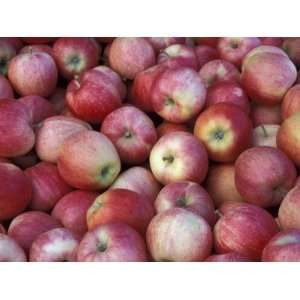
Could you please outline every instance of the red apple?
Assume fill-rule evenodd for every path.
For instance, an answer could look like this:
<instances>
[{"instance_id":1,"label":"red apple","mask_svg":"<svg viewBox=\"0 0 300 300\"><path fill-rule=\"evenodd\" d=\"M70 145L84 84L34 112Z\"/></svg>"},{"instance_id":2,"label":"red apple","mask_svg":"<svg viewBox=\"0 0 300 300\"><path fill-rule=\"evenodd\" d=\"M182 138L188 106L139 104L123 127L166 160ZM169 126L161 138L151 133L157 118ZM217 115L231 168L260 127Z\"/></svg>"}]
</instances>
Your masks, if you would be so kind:
<instances>
[{"instance_id":1,"label":"red apple","mask_svg":"<svg viewBox=\"0 0 300 300\"><path fill-rule=\"evenodd\" d=\"M257 127L253 130L253 146L264 146L277 147L276 141L277 133L280 127L279 125L265 124L264 124Z\"/></svg>"},{"instance_id":2,"label":"red apple","mask_svg":"<svg viewBox=\"0 0 300 300\"><path fill-rule=\"evenodd\" d=\"M52 37L22 37L22 39L25 43L30 44L47 44L52 42L55 41L56 38Z\"/></svg>"},{"instance_id":3,"label":"red apple","mask_svg":"<svg viewBox=\"0 0 300 300\"><path fill-rule=\"evenodd\" d=\"M299 37L293 38L286 38L283 42L282 47L283 49L287 54L293 63L298 67L300 66L300 57L299 59L300 53L300 39Z\"/></svg>"},{"instance_id":4,"label":"red apple","mask_svg":"<svg viewBox=\"0 0 300 300\"><path fill-rule=\"evenodd\" d=\"M157 134L159 138L166 134L173 132L181 131L185 132L189 132L188 128L183 124L176 124L164 121L157 127Z\"/></svg>"},{"instance_id":5,"label":"red apple","mask_svg":"<svg viewBox=\"0 0 300 300\"><path fill-rule=\"evenodd\" d=\"M67 194L58 201L54 208L51 215L62 223L64 227L81 236L87 232L87 228L86 215L88 208L91 206L98 195L97 193L88 191L77 190Z\"/></svg>"},{"instance_id":6,"label":"red apple","mask_svg":"<svg viewBox=\"0 0 300 300\"><path fill-rule=\"evenodd\" d=\"M6 77L0 74L0 99L13 99L14 97L14 93L10 83L6 78Z\"/></svg>"},{"instance_id":7,"label":"red apple","mask_svg":"<svg viewBox=\"0 0 300 300\"><path fill-rule=\"evenodd\" d=\"M252 108L251 109L251 119L253 123L254 127L256 127L263 124L281 124L282 120L281 112L281 108L280 105L271 105L273 106L265 105L261 105L253 104Z\"/></svg>"},{"instance_id":8,"label":"red apple","mask_svg":"<svg viewBox=\"0 0 300 300\"><path fill-rule=\"evenodd\" d=\"M98 226L94 229L86 233L79 245L77 259L78 261L87 262L143 262L148 260L148 257L145 243L142 237L132 228L126 224L122 223L111 223L109 224L105 224Z\"/></svg>"},{"instance_id":9,"label":"red apple","mask_svg":"<svg viewBox=\"0 0 300 300\"><path fill-rule=\"evenodd\" d=\"M14 47L6 41L4 40L0 40L0 74L5 75L7 75L8 67L9 64L12 58L16 56L16 51Z\"/></svg>"},{"instance_id":10,"label":"red apple","mask_svg":"<svg viewBox=\"0 0 300 300\"><path fill-rule=\"evenodd\" d=\"M281 107L281 113L283 120L287 118L296 112L300 111L300 84L296 84L292 88L291 87L285 95L282 102Z\"/></svg>"},{"instance_id":11,"label":"red apple","mask_svg":"<svg viewBox=\"0 0 300 300\"><path fill-rule=\"evenodd\" d=\"M194 40L195 41L197 45L207 45L212 47L216 47L218 43L219 38L217 37L195 37Z\"/></svg>"},{"instance_id":12,"label":"red apple","mask_svg":"<svg viewBox=\"0 0 300 300\"><path fill-rule=\"evenodd\" d=\"M19 54L29 53L38 52L44 52L48 54L53 58L53 50L50 46L43 44L34 44L32 45L28 45L23 47L19 52Z\"/></svg>"},{"instance_id":13,"label":"red apple","mask_svg":"<svg viewBox=\"0 0 300 300\"><path fill-rule=\"evenodd\" d=\"M26 256L23 250L13 239L6 235L0 233L0 262L25 262L27 261Z\"/></svg>"},{"instance_id":14,"label":"red apple","mask_svg":"<svg viewBox=\"0 0 300 300\"><path fill-rule=\"evenodd\" d=\"M157 53L166 48L174 44L184 44L186 39L183 37L146 37L147 40L152 46Z\"/></svg>"},{"instance_id":15,"label":"red apple","mask_svg":"<svg viewBox=\"0 0 300 300\"><path fill-rule=\"evenodd\" d=\"M36 151L31 150L31 151L23 155L11 158L11 161L16 165L23 169L26 169L35 165L39 162L39 160L35 152Z\"/></svg>"},{"instance_id":16,"label":"red apple","mask_svg":"<svg viewBox=\"0 0 300 300\"><path fill-rule=\"evenodd\" d=\"M281 47L283 42L283 38L279 37L260 37L261 43L262 45L266 45L271 46Z\"/></svg>"},{"instance_id":17,"label":"red apple","mask_svg":"<svg viewBox=\"0 0 300 300\"><path fill-rule=\"evenodd\" d=\"M64 110L65 106L65 98L66 90L63 88L58 87L54 90L53 94L49 98L49 100L53 106L57 114L59 114Z\"/></svg>"},{"instance_id":18,"label":"red apple","mask_svg":"<svg viewBox=\"0 0 300 300\"><path fill-rule=\"evenodd\" d=\"M231 162L235 160L241 152L250 146L252 135L252 124L246 113L236 105L225 103L220 103L213 105L200 114L196 121L194 129L194 134L205 146L211 159L220 162Z\"/></svg>"},{"instance_id":19,"label":"red apple","mask_svg":"<svg viewBox=\"0 0 300 300\"><path fill-rule=\"evenodd\" d=\"M0 165L0 180L1 184L0 195L0 221L7 220L12 218L24 211L31 199L32 193L32 188L30 180L26 176L23 171L13 164L9 163L2 162Z\"/></svg>"},{"instance_id":20,"label":"red apple","mask_svg":"<svg viewBox=\"0 0 300 300\"><path fill-rule=\"evenodd\" d=\"M212 238L212 233L209 224L200 216L181 208L172 208L174 209L167 210L155 216L152 220L147 230L147 244L151 255L155 261L175 261L179 262L198 261L203 261L210 255L213 241Z\"/></svg>"},{"instance_id":21,"label":"red apple","mask_svg":"<svg viewBox=\"0 0 300 300\"><path fill-rule=\"evenodd\" d=\"M152 149L149 160L151 169L156 179L165 185L177 181L193 181L199 183L203 182L206 176L208 168L208 158L206 150L202 143L195 138L192 134L184 132L174 132L165 135L159 139Z\"/></svg>"},{"instance_id":22,"label":"red apple","mask_svg":"<svg viewBox=\"0 0 300 300\"><path fill-rule=\"evenodd\" d=\"M55 219L49 215L43 212L35 211L30 211L21 214L14 218L10 224L8 231L8 235L16 241L23 248L26 253L28 253L31 246L34 240L41 234L55 228L62 227L60 223Z\"/></svg>"},{"instance_id":23,"label":"red apple","mask_svg":"<svg viewBox=\"0 0 300 300\"><path fill-rule=\"evenodd\" d=\"M198 68L200 69L203 65L212 60L219 58L219 55L216 49L210 46L204 45L199 45L194 48L194 50L198 60Z\"/></svg>"},{"instance_id":24,"label":"red apple","mask_svg":"<svg viewBox=\"0 0 300 300\"><path fill-rule=\"evenodd\" d=\"M271 238L279 231L278 227L272 215L265 210L252 204L241 204L230 210L220 218L214 228L215 246L217 253L221 254L231 252L237 252L248 257L252 260L259 260L261 257L262 251Z\"/></svg>"},{"instance_id":25,"label":"red apple","mask_svg":"<svg viewBox=\"0 0 300 300\"><path fill-rule=\"evenodd\" d=\"M58 66L60 74L67 79L72 79L75 75L79 75L85 71L94 67L97 66L100 54L99 49L95 41L90 38L84 37L61 37L56 40L53 46L53 55Z\"/></svg>"},{"instance_id":26,"label":"red apple","mask_svg":"<svg viewBox=\"0 0 300 300\"><path fill-rule=\"evenodd\" d=\"M212 255L208 257L205 261L208 262L251 262L251 260L248 256L238 253L234 252L230 252L225 254Z\"/></svg>"},{"instance_id":27,"label":"red apple","mask_svg":"<svg viewBox=\"0 0 300 300\"><path fill-rule=\"evenodd\" d=\"M65 228L55 228L40 235L35 239L31 246L30 251L29 260L32 262L75 262L77 257L77 250L79 245L79 241L78 237L69 230Z\"/></svg>"},{"instance_id":28,"label":"red apple","mask_svg":"<svg viewBox=\"0 0 300 300\"><path fill-rule=\"evenodd\" d=\"M67 183L76 188L80 189L97 190L106 188L111 185L113 181L117 178L121 168L120 160L117 151L108 138L104 135L95 131L85 130L71 136L63 143L58 159L58 167L60 174Z\"/></svg>"}]
</instances>

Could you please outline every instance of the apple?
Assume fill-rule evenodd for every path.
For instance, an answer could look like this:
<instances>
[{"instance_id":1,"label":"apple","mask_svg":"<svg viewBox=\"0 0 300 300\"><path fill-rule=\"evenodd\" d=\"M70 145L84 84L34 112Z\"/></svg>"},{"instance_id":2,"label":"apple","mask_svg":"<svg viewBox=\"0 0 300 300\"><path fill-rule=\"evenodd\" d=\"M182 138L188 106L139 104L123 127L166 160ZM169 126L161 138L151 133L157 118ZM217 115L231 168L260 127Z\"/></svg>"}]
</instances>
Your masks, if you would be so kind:
<instances>
[{"instance_id":1,"label":"apple","mask_svg":"<svg viewBox=\"0 0 300 300\"><path fill-rule=\"evenodd\" d=\"M30 249L29 260L32 262L75 262L77 257L77 250L79 245L79 241L78 237L69 230L65 228L55 228L39 235L34 241Z\"/></svg>"},{"instance_id":2,"label":"apple","mask_svg":"<svg viewBox=\"0 0 300 300\"><path fill-rule=\"evenodd\" d=\"M184 44L186 39L183 37L146 37L147 41L151 44L154 50L158 53L162 50L174 44Z\"/></svg>"},{"instance_id":3,"label":"apple","mask_svg":"<svg viewBox=\"0 0 300 300\"><path fill-rule=\"evenodd\" d=\"M217 164L210 166L206 182L206 188L209 194L213 200L215 207L220 208L224 203L235 202L242 202L243 200L242 196L238 192L235 184L234 175L235 174L234 169L234 164L228 163L224 164Z\"/></svg>"},{"instance_id":4,"label":"apple","mask_svg":"<svg viewBox=\"0 0 300 300\"><path fill-rule=\"evenodd\" d=\"M198 68L200 69L203 65L212 60L219 58L219 55L216 49L210 46L204 45L199 45L194 48L194 50L198 60Z\"/></svg>"},{"instance_id":5,"label":"apple","mask_svg":"<svg viewBox=\"0 0 300 300\"><path fill-rule=\"evenodd\" d=\"M194 128L194 134L205 146L211 159L218 162L232 162L237 158L240 153L250 146L252 135L252 124L246 113L236 105L225 103L219 103L211 106L198 116Z\"/></svg>"},{"instance_id":6,"label":"apple","mask_svg":"<svg viewBox=\"0 0 300 300\"><path fill-rule=\"evenodd\" d=\"M281 111L281 106L279 105L271 105L273 106L259 104L259 105L253 103L251 110L251 119L253 123L254 127L265 124L281 124L282 120Z\"/></svg>"},{"instance_id":7,"label":"apple","mask_svg":"<svg viewBox=\"0 0 300 300\"><path fill-rule=\"evenodd\" d=\"M180 181L168 184L158 194L154 204L157 214L167 210L171 209L175 207L179 207L185 209L194 213L202 217L212 226L216 223L216 216L214 210L214 206L212 200L206 190L198 184L194 182L184 181Z\"/></svg>"},{"instance_id":8,"label":"apple","mask_svg":"<svg viewBox=\"0 0 300 300\"><path fill-rule=\"evenodd\" d=\"M277 224L271 214L265 210L255 205L244 203L246 204L241 204L230 210L220 218L214 228L215 246L217 253L222 254L230 252L237 252L248 257L252 260L256 261L260 259L264 248L269 241L279 230Z\"/></svg>"},{"instance_id":9,"label":"apple","mask_svg":"<svg viewBox=\"0 0 300 300\"><path fill-rule=\"evenodd\" d=\"M35 210L44 211L48 211L52 209L58 201L61 198L68 193L73 189L62 179L58 172L57 166L53 164L46 162L41 162L27 169L26 169L25 173L32 182L33 192L32 198L30 204L30 209Z\"/></svg>"},{"instance_id":10,"label":"apple","mask_svg":"<svg viewBox=\"0 0 300 300\"><path fill-rule=\"evenodd\" d=\"M5 75L7 75L8 68L9 62L10 62L12 58L16 56L16 51L14 47L6 41L4 40L0 40L0 74Z\"/></svg>"},{"instance_id":11,"label":"apple","mask_svg":"<svg viewBox=\"0 0 300 300\"><path fill-rule=\"evenodd\" d=\"M39 160L34 150L29 151L31 152L26 153L26 154L11 158L11 160L14 164L23 169L26 169L35 165L39 162Z\"/></svg>"},{"instance_id":12,"label":"apple","mask_svg":"<svg viewBox=\"0 0 300 300\"><path fill-rule=\"evenodd\" d=\"M53 54L53 50L50 46L43 44L34 44L32 45L28 45L23 47L19 52L19 54L29 53L38 52L44 52L48 54L53 58L54 58Z\"/></svg>"},{"instance_id":13,"label":"apple","mask_svg":"<svg viewBox=\"0 0 300 300\"><path fill-rule=\"evenodd\" d=\"M180 67L179 68L169 69L165 70L157 79L152 87L151 96L151 103L154 111L163 118L163 119L173 123L183 123L188 121L199 114L199 113L203 108L205 104L206 93L206 89L202 81L199 77L196 71L190 68Z\"/></svg>"},{"instance_id":14,"label":"apple","mask_svg":"<svg viewBox=\"0 0 300 300\"><path fill-rule=\"evenodd\" d=\"M156 130L152 121L144 112L132 106L124 106L115 110L106 116L101 126L101 132L107 136L112 141L118 152L122 162L130 165L139 164L145 161L149 156L151 150L157 139Z\"/></svg>"},{"instance_id":15,"label":"apple","mask_svg":"<svg viewBox=\"0 0 300 300\"><path fill-rule=\"evenodd\" d=\"M36 143L35 147L38 155L41 160L48 162L56 163L58 159L59 154L64 141L74 134L82 131L86 131L91 129L89 124L76 118L64 116L55 116L48 118L41 123L36 135Z\"/></svg>"},{"instance_id":16,"label":"apple","mask_svg":"<svg viewBox=\"0 0 300 300\"><path fill-rule=\"evenodd\" d=\"M216 59L214 60L208 61L207 63L202 66L199 72L200 77L203 81L204 82L206 87L209 87L218 82L223 81L228 81L239 82L240 76L240 74L238 70L234 65L229 62L225 60L220 59Z\"/></svg>"},{"instance_id":17,"label":"apple","mask_svg":"<svg viewBox=\"0 0 300 300\"><path fill-rule=\"evenodd\" d=\"M258 103L268 105L273 105L278 104L281 102L284 95L297 79L297 71L295 66L284 52L280 48L269 46L259 46L248 53L243 62L241 78L241 82L249 97Z\"/></svg>"},{"instance_id":18,"label":"apple","mask_svg":"<svg viewBox=\"0 0 300 300\"><path fill-rule=\"evenodd\" d=\"M62 144L58 160L58 169L60 174L65 181L72 186L78 189L96 190L108 188L117 177L120 171L121 167L120 159L115 148L108 138L104 135L95 131L85 130L72 135Z\"/></svg>"},{"instance_id":19,"label":"apple","mask_svg":"<svg viewBox=\"0 0 300 300\"><path fill-rule=\"evenodd\" d=\"M205 45L213 47L216 47L218 43L219 38L217 37L194 37L194 41L195 41L197 45Z\"/></svg>"},{"instance_id":20,"label":"apple","mask_svg":"<svg viewBox=\"0 0 300 300\"><path fill-rule=\"evenodd\" d=\"M13 99L14 97L14 93L10 83L6 78L6 77L0 74L0 100L3 99Z\"/></svg>"},{"instance_id":21,"label":"apple","mask_svg":"<svg viewBox=\"0 0 300 300\"><path fill-rule=\"evenodd\" d=\"M204 146L201 141L197 140L192 134L184 132L172 132L161 137L151 150L150 157L150 166L153 174L158 181L165 185L177 181L193 181L199 183L203 182L206 176L208 169L208 157Z\"/></svg>"},{"instance_id":22,"label":"apple","mask_svg":"<svg viewBox=\"0 0 300 300\"><path fill-rule=\"evenodd\" d=\"M237 189L245 201L263 207L270 207L279 205L289 190L294 186L297 175L296 168L290 159L280 150L273 147L261 146L251 148L243 152L238 158L235 163L235 181Z\"/></svg>"},{"instance_id":23,"label":"apple","mask_svg":"<svg viewBox=\"0 0 300 300\"><path fill-rule=\"evenodd\" d=\"M120 174L111 186L110 189L116 189L118 188L123 189L127 189L136 192L146 198L152 203L153 203L155 199L161 188L160 185L154 177L152 173L148 169L138 166L132 167Z\"/></svg>"},{"instance_id":24,"label":"apple","mask_svg":"<svg viewBox=\"0 0 300 300\"><path fill-rule=\"evenodd\" d=\"M15 50L17 52L23 47L23 43L21 38L19 37L0 37L0 41L3 41L7 43L12 46Z\"/></svg>"},{"instance_id":25,"label":"apple","mask_svg":"<svg viewBox=\"0 0 300 300\"><path fill-rule=\"evenodd\" d=\"M300 66L300 58L299 60L300 52L300 38L296 37L290 37L292 38L287 38L283 41L282 46L282 48L287 54L293 63L298 67Z\"/></svg>"},{"instance_id":26,"label":"apple","mask_svg":"<svg viewBox=\"0 0 300 300\"><path fill-rule=\"evenodd\" d=\"M59 220L64 227L70 230L76 234L80 236L84 235L87 231L86 215L88 208L92 205L98 194L94 192L80 190L76 190L67 194L59 200L52 211L52 215L55 219Z\"/></svg>"},{"instance_id":27,"label":"apple","mask_svg":"<svg viewBox=\"0 0 300 300\"><path fill-rule=\"evenodd\" d=\"M26 105L18 101L2 99L0 102L0 130L1 134L0 145L0 157L14 157L28 153L34 145L35 141L35 136L31 124L30 115Z\"/></svg>"},{"instance_id":28,"label":"apple","mask_svg":"<svg viewBox=\"0 0 300 300\"><path fill-rule=\"evenodd\" d=\"M262 261L267 262L300 262L300 230L294 229L289 230L285 230L280 232L273 237L266 246L263 251L262 256Z\"/></svg>"},{"instance_id":29,"label":"apple","mask_svg":"<svg viewBox=\"0 0 300 300\"><path fill-rule=\"evenodd\" d=\"M77 260L83 262L144 262L148 260L148 256L145 243L139 233L125 223L110 223L97 226L96 228L86 233L81 241L78 249Z\"/></svg>"},{"instance_id":30,"label":"apple","mask_svg":"<svg viewBox=\"0 0 300 300\"><path fill-rule=\"evenodd\" d=\"M21 37L22 41L28 44L46 44L51 43L57 39L53 37Z\"/></svg>"},{"instance_id":31,"label":"apple","mask_svg":"<svg viewBox=\"0 0 300 300\"><path fill-rule=\"evenodd\" d=\"M209 107L215 104L220 103L225 103L234 104L240 107L244 111L249 115L250 109L250 103L248 98L244 90L239 84L235 82L230 82L222 81L217 83L216 83L207 90L206 107Z\"/></svg>"},{"instance_id":32,"label":"apple","mask_svg":"<svg viewBox=\"0 0 300 300\"><path fill-rule=\"evenodd\" d=\"M64 78L68 79L72 79L75 75L79 75L85 71L94 67L97 66L100 54L99 47L93 39L85 37L61 37L56 40L53 46L53 55L57 65L60 73Z\"/></svg>"},{"instance_id":33,"label":"apple","mask_svg":"<svg viewBox=\"0 0 300 300\"><path fill-rule=\"evenodd\" d=\"M147 230L147 244L151 255L155 261L160 261L164 262L173 261L178 262L199 261L203 261L210 255L213 241L211 229L209 225L204 218L189 211L181 208L174 208L165 211L155 216L151 221Z\"/></svg>"},{"instance_id":34,"label":"apple","mask_svg":"<svg viewBox=\"0 0 300 300\"><path fill-rule=\"evenodd\" d=\"M8 220L16 216L25 210L31 199L32 195L32 188L31 183L23 171L16 166L10 163L0 162L0 180L1 184L0 195L0 221Z\"/></svg>"},{"instance_id":35,"label":"apple","mask_svg":"<svg viewBox=\"0 0 300 300\"><path fill-rule=\"evenodd\" d=\"M262 124L264 125L257 126L253 131L253 146L264 146L277 147L276 141L277 133L280 127L279 125L273 124L275 125L269 124Z\"/></svg>"},{"instance_id":36,"label":"apple","mask_svg":"<svg viewBox=\"0 0 300 300\"><path fill-rule=\"evenodd\" d=\"M55 228L62 227L62 225L55 219L49 215L43 212L35 211L29 211L18 215L12 221L9 226L8 231L8 235L12 238L23 248L26 253L28 253L31 246L34 240L41 234Z\"/></svg>"},{"instance_id":37,"label":"apple","mask_svg":"<svg viewBox=\"0 0 300 300\"><path fill-rule=\"evenodd\" d=\"M239 253L233 252L228 252L230 253L222 254L218 254L209 256L205 261L208 262L251 262L251 259L247 256Z\"/></svg>"},{"instance_id":38,"label":"apple","mask_svg":"<svg viewBox=\"0 0 300 300\"><path fill-rule=\"evenodd\" d=\"M164 121L155 129L157 130L157 134L159 138L166 134L173 132L181 131L184 132L189 132L188 128L183 124L176 124L165 121Z\"/></svg>"},{"instance_id":39,"label":"apple","mask_svg":"<svg viewBox=\"0 0 300 300\"><path fill-rule=\"evenodd\" d=\"M283 120L289 117L296 112L300 111L300 84L297 84L292 87L292 89L291 87L285 95L281 104L281 113Z\"/></svg>"},{"instance_id":40,"label":"apple","mask_svg":"<svg viewBox=\"0 0 300 300\"><path fill-rule=\"evenodd\" d=\"M25 262L27 261L26 256L23 250L13 239L6 235L0 233L0 262Z\"/></svg>"},{"instance_id":41,"label":"apple","mask_svg":"<svg viewBox=\"0 0 300 300\"><path fill-rule=\"evenodd\" d=\"M65 106L65 97L66 91L64 88L58 87L57 87L49 98L49 100L54 108L57 114L59 114L64 110Z\"/></svg>"},{"instance_id":42,"label":"apple","mask_svg":"<svg viewBox=\"0 0 300 300\"><path fill-rule=\"evenodd\" d=\"M51 95L55 88L57 83L57 79L58 75L56 65L54 61L50 55L44 52L34 52L30 53L19 54L13 58L10 62L8 69L8 77L16 92L22 96L37 95L42 97L46 97Z\"/></svg>"},{"instance_id":43,"label":"apple","mask_svg":"<svg viewBox=\"0 0 300 300\"><path fill-rule=\"evenodd\" d=\"M283 38L279 37L260 37L261 43L263 45L273 46L277 47L281 47L283 42Z\"/></svg>"},{"instance_id":44,"label":"apple","mask_svg":"<svg viewBox=\"0 0 300 300\"><path fill-rule=\"evenodd\" d=\"M142 234L144 234L150 221L154 215L154 209L151 203L145 198L142 195L130 190L117 188L119 189L111 189L98 196L87 212L87 224L89 230L94 229L96 226L112 222L120 222L128 224Z\"/></svg>"}]
</instances>

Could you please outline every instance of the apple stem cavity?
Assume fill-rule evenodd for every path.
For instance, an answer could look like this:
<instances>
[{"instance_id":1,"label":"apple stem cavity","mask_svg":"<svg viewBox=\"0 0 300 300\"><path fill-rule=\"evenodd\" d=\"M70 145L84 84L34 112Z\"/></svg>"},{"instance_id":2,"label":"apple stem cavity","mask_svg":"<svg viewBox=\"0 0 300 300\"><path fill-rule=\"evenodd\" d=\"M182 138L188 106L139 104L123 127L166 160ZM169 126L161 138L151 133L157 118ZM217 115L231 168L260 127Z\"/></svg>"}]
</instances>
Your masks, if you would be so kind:
<instances>
[{"instance_id":1,"label":"apple stem cavity","mask_svg":"<svg viewBox=\"0 0 300 300\"><path fill-rule=\"evenodd\" d=\"M97 245L97 249L99 252L103 252L106 251L107 247L107 244L106 244L102 242L101 242Z\"/></svg>"},{"instance_id":2,"label":"apple stem cavity","mask_svg":"<svg viewBox=\"0 0 300 300\"><path fill-rule=\"evenodd\" d=\"M263 133L265 137L268 137L268 135L267 131L263 125L260 127L262 127Z\"/></svg>"}]
</instances>

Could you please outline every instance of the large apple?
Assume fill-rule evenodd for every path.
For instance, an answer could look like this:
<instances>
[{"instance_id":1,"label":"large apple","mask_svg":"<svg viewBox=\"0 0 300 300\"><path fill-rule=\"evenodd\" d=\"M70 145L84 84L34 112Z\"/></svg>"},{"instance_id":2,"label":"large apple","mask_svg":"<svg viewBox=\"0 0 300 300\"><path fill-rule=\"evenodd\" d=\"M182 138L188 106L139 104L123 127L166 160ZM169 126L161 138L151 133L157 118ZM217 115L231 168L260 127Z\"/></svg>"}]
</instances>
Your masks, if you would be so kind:
<instances>
[{"instance_id":1,"label":"large apple","mask_svg":"<svg viewBox=\"0 0 300 300\"><path fill-rule=\"evenodd\" d=\"M25 252L24 251L17 243L16 241L8 236L0 233L0 262L25 262L27 261Z\"/></svg>"},{"instance_id":2,"label":"large apple","mask_svg":"<svg viewBox=\"0 0 300 300\"><path fill-rule=\"evenodd\" d=\"M287 118L296 112L300 111L300 84L296 84L292 88L291 87L285 95L281 104L281 114L283 119L285 119Z\"/></svg>"},{"instance_id":3,"label":"large apple","mask_svg":"<svg viewBox=\"0 0 300 300\"><path fill-rule=\"evenodd\" d=\"M279 125L273 124L275 125L269 124L263 124L261 125L256 127L253 131L253 146L266 146L277 147L276 141L277 133L280 127Z\"/></svg>"},{"instance_id":4,"label":"large apple","mask_svg":"<svg viewBox=\"0 0 300 300\"><path fill-rule=\"evenodd\" d=\"M253 123L254 127L256 127L263 124L277 124L277 125L281 124L282 120L281 111L281 106L279 105L271 105L273 106L268 105L264 105L253 103L252 102L251 113L251 119Z\"/></svg>"},{"instance_id":5,"label":"large apple","mask_svg":"<svg viewBox=\"0 0 300 300\"><path fill-rule=\"evenodd\" d=\"M10 83L4 76L0 74L0 99L13 99L14 97L14 93Z\"/></svg>"},{"instance_id":6,"label":"large apple","mask_svg":"<svg viewBox=\"0 0 300 300\"><path fill-rule=\"evenodd\" d=\"M219 55L216 49L210 46L206 45L199 45L194 48L194 50L198 60L198 68L200 69L203 65L212 60L218 59Z\"/></svg>"}]
</instances>

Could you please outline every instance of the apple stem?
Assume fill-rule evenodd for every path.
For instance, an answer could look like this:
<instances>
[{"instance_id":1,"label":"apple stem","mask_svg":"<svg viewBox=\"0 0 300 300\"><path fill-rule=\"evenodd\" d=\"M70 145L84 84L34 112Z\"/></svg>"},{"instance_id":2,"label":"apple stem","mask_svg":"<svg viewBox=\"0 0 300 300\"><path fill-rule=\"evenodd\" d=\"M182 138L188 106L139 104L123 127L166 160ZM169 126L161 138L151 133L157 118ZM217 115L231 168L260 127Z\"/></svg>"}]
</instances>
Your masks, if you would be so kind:
<instances>
[{"instance_id":1,"label":"apple stem","mask_svg":"<svg viewBox=\"0 0 300 300\"><path fill-rule=\"evenodd\" d=\"M264 126L263 125L261 126L265 137L269 137L268 136L267 132Z\"/></svg>"}]
</instances>

